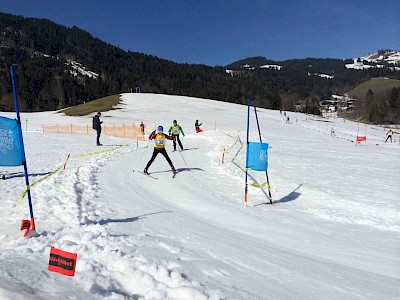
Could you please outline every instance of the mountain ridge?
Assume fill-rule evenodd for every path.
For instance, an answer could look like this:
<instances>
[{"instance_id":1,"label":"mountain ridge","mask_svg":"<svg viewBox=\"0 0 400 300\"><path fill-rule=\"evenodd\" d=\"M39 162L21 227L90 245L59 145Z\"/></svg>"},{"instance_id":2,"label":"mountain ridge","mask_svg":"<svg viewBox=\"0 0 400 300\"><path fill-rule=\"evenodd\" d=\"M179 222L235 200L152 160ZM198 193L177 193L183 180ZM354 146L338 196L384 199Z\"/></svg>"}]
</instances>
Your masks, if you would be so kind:
<instances>
[{"instance_id":1,"label":"mountain ridge","mask_svg":"<svg viewBox=\"0 0 400 300\"><path fill-rule=\"evenodd\" d=\"M355 60L305 58L276 62L261 56L240 60L224 67L192 64L179 64L168 60L137 52L126 51L109 44L74 26L69 28L45 19L25 18L0 12L0 110L13 110L13 104L10 78L7 71L10 65L14 65L19 96L22 111L39 111L60 109L107 96L130 91L182 95L245 104L249 98L254 100L257 106L273 109L295 110L300 103L307 112L318 111L319 100L335 94L340 94L371 78L382 76L400 79L400 73L386 68L371 68L362 70L348 69L344 65ZM250 63L246 69L239 66L247 61L260 67L252 69ZM236 65L236 70L229 72L229 67Z\"/></svg>"}]
</instances>

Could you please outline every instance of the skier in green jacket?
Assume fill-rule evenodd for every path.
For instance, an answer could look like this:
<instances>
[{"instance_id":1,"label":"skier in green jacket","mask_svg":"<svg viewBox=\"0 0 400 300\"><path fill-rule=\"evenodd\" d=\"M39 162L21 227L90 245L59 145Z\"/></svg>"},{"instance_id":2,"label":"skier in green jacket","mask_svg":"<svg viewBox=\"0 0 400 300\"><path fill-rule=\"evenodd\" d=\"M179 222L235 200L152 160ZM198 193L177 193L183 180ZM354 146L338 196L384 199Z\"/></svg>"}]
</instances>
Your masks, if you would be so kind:
<instances>
[{"instance_id":1,"label":"skier in green jacket","mask_svg":"<svg viewBox=\"0 0 400 300\"><path fill-rule=\"evenodd\" d=\"M179 124L178 125L176 119L175 121L174 119L173 124L170 128L169 127L168 134L172 135L173 140L173 144L174 150L172 151L176 151L176 145L178 141L178 143L181 149L182 152L183 150L183 146L181 142L179 136L181 132L184 138L185 135L182 129L182 128Z\"/></svg>"}]
</instances>

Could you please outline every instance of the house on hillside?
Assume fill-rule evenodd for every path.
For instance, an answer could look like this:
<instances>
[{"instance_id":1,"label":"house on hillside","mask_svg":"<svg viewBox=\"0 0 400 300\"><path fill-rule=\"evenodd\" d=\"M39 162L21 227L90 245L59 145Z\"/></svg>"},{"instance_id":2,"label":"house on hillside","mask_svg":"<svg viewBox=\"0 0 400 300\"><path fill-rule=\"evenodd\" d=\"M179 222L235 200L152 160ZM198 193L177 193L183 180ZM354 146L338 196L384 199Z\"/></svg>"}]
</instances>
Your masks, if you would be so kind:
<instances>
[{"instance_id":1,"label":"house on hillside","mask_svg":"<svg viewBox=\"0 0 400 300\"><path fill-rule=\"evenodd\" d=\"M351 98L348 94L343 94L345 95L332 95L330 99L320 101L320 108L321 112L329 112L346 111L350 110L354 108L354 103L356 100L355 98Z\"/></svg>"}]
</instances>

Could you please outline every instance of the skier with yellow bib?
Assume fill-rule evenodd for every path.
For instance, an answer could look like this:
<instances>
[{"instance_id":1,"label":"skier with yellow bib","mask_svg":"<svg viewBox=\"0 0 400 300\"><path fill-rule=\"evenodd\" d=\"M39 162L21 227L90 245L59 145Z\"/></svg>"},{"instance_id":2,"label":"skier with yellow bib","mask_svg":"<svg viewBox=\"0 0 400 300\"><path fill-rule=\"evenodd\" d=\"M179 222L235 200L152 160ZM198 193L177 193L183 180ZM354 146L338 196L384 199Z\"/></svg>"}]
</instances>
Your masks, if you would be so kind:
<instances>
[{"instance_id":1,"label":"skier with yellow bib","mask_svg":"<svg viewBox=\"0 0 400 300\"><path fill-rule=\"evenodd\" d=\"M185 135L182 129L182 128L179 124L178 125L176 120L174 120L173 123L173 125L169 128L168 133L172 135L174 151L176 151L176 145L178 141L178 143L181 149L182 152L183 150L183 146L181 142L179 136L181 132L184 138Z\"/></svg>"},{"instance_id":2,"label":"skier with yellow bib","mask_svg":"<svg viewBox=\"0 0 400 300\"><path fill-rule=\"evenodd\" d=\"M175 168L174 166L166 151L165 147L166 139L171 140L172 140L172 136L163 133L163 126L158 126L157 130L157 134L155 130L149 136L149 140L154 140L154 147L153 154L151 158L147 164L143 172L144 174L149 175L148 170L158 154L161 153L165 158L171 167L171 169L175 174L176 172Z\"/></svg>"}]
</instances>

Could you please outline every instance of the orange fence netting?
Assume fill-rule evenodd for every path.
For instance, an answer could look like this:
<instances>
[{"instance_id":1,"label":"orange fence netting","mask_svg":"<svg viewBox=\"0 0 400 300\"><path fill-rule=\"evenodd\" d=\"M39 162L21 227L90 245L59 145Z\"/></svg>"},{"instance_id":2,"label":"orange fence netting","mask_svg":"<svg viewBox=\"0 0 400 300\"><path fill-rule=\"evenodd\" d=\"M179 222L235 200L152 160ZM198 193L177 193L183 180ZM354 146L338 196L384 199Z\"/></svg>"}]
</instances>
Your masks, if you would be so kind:
<instances>
[{"instance_id":1,"label":"orange fence netting","mask_svg":"<svg viewBox=\"0 0 400 300\"><path fill-rule=\"evenodd\" d=\"M102 134L125 138L142 140L143 141L145 140L145 136L143 135L139 126L121 124L123 125L114 125L110 126L102 125ZM42 124L43 133L53 133L76 134L96 134L96 132L91 126L87 125L63 124Z\"/></svg>"}]
</instances>

